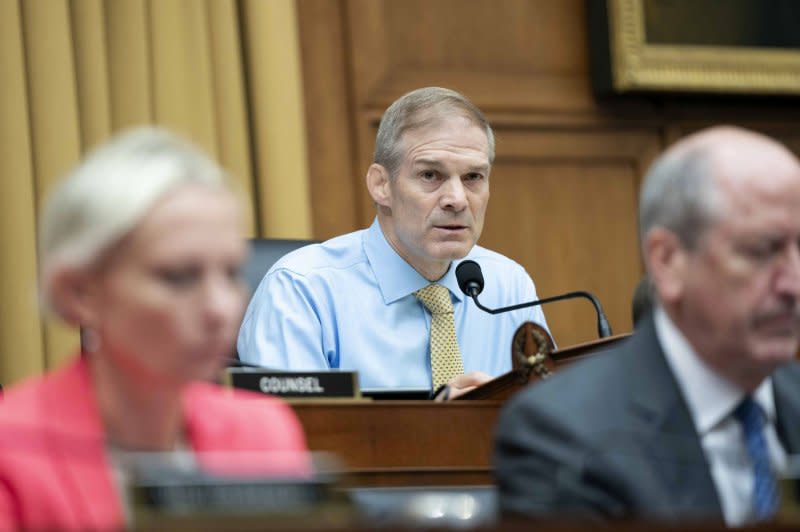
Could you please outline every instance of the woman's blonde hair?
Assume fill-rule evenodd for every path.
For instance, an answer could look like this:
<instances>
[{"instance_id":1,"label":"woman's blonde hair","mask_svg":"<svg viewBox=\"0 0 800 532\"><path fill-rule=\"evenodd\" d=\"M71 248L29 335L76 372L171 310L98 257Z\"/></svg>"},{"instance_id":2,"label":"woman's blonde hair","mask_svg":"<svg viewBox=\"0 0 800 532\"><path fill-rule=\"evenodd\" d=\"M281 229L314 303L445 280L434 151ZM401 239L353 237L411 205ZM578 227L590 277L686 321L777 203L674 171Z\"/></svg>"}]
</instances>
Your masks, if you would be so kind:
<instances>
[{"instance_id":1,"label":"woman's blonde hair","mask_svg":"<svg viewBox=\"0 0 800 532\"><path fill-rule=\"evenodd\" d=\"M94 150L69 174L56 187L48 197L41 215L39 227L39 254L41 293L44 306L51 306L51 282L55 274L64 268L80 268L92 265L104 252L127 235L158 200L170 191L182 185L195 183L227 187L226 173L199 149L168 131L152 127L142 127L119 134Z\"/></svg>"}]
</instances>

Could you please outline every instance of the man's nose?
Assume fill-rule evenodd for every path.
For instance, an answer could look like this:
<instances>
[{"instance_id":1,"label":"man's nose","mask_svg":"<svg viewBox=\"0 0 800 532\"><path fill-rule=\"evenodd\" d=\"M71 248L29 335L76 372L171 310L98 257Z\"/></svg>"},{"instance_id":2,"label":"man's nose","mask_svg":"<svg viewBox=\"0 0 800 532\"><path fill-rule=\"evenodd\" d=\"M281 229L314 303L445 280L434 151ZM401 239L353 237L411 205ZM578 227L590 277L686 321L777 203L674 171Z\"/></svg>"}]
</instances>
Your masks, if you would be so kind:
<instances>
[{"instance_id":1,"label":"man's nose","mask_svg":"<svg viewBox=\"0 0 800 532\"><path fill-rule=\"evenodd\" d=\"M443 185L442 194L440 204L443 209L448 210L460 211L467 207L466 191L460 176L451 176Z\"/></svg>"},{"instance_id":2,"label":"man's nose","mask_svg":"<svg viewBox=\"0 0 800 532\"><path fill-rule=\"evenodd\" d=\"M792 296L796 298L800 299L800 244L794 242L787 251L785 261L779 273L776 283L776 288L779 293Z\"/></svg>"}]
</instances>

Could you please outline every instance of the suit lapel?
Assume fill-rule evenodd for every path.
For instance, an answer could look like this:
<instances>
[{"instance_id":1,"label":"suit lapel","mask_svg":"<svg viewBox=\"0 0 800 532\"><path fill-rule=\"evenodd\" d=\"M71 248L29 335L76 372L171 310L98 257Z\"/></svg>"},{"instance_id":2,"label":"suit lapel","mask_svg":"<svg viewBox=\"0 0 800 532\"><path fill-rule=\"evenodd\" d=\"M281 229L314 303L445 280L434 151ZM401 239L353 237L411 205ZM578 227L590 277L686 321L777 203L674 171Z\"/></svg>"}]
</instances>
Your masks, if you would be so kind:
<instances>
[{"instance_id":1,"label":"suit lapel","mask_svg":"<svg viewBox=\"0 0 800 532\"><path fill-rule=\"evenodd\" d=\"M792 363L775 371L772 377L773 381L773 389L776 408L776 428L778 435L788 454L800 453L800 365Z\"/></svg>"},{"instance_id":2,"label":"suit lapel","mask_svg":"<svg viewBox=\"0 0 800 532\"><path fill-rule=\"evenodd\" d=\"M641 444L644 451L650 458L653 470L674 501L675 508L707 513L709 508L715 508L721 518L721 507L700 440L698 436L689 410L657 339L653 322L651 317L642 324L626 347L625 359L631 375L636 377L628 380L632 390L631 414L634 421L634 429L642 438Z\"/></svg>"}]
</instances>

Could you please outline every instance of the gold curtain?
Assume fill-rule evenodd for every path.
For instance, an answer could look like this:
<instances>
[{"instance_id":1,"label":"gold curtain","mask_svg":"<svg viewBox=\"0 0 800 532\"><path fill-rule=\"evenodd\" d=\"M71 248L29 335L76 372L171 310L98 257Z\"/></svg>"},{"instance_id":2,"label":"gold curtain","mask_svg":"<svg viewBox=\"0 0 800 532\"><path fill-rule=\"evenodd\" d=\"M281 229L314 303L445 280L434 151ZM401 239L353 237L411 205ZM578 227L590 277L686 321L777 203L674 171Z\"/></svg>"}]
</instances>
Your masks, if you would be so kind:
<instances>
[{"instance_id":1,"label":"gold curtain","mask_svg":"<svg viewBox=\"0 0 800 532\"><path fill-rule=\"evenodd\" d=\"M73 166L87 150L120 129L142 124L159 124L190 138L226 166L249 205L248 233L252 235L305 238L312 237L306 156L301 72L294 0L0 0L0 227L0 382L6 385L55 365L77 349L77 333L39 317L36 287L36 216L51 185Z\"/></svg>"}]
</instances>

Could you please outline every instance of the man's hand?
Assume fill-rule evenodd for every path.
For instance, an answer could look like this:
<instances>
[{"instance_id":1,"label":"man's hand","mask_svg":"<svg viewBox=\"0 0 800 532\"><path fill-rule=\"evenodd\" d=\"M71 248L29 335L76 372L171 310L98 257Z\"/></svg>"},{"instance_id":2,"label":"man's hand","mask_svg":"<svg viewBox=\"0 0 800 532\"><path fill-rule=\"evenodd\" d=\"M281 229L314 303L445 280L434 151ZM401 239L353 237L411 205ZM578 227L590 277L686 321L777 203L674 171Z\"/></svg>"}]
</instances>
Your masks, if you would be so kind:
<instances>
[{"instance_id":1,"label":"man's hand","mask_svg":"<svg viewBox=\"0 0 800 532\"><path fill-rule=\"evenodd\" d=\"M441 393L434 398L439 401L453 399L462 395L487 382L493 378L488 374L477 371L457 376L450 380L447 385Z\"/></svg>"}]
</instances>

